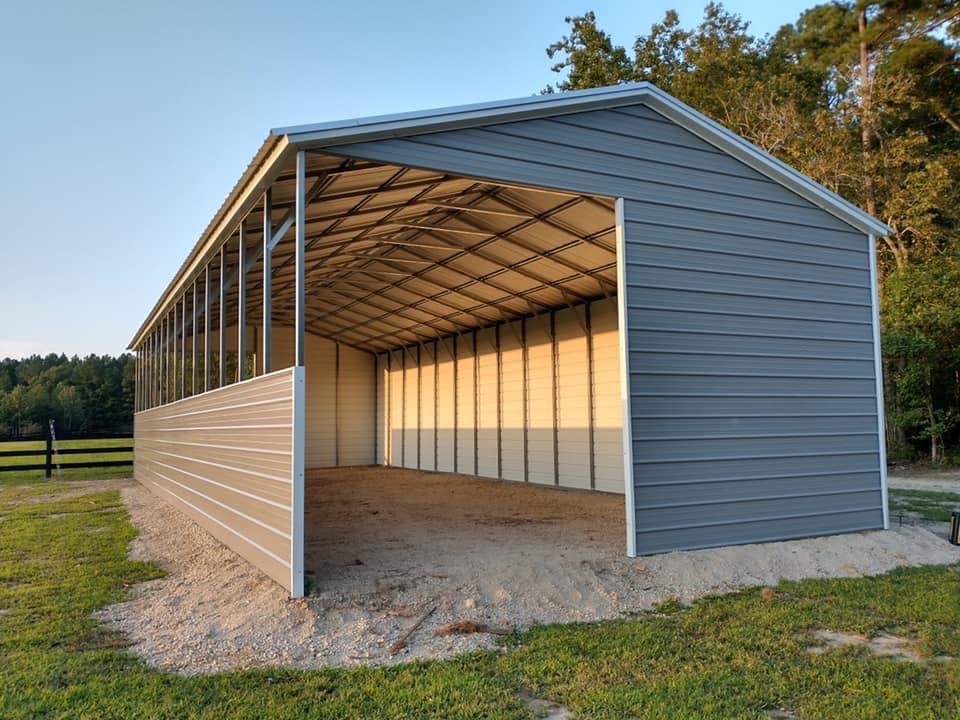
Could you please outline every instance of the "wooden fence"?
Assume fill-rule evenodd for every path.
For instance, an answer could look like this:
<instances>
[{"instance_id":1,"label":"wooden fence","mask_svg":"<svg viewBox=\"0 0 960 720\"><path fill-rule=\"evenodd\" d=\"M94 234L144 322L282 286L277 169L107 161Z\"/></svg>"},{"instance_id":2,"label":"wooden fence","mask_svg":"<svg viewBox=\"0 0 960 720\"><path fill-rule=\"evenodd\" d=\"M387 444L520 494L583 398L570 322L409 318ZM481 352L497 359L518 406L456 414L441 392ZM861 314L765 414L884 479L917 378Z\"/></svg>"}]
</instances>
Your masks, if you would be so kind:
<instances>
[{"instance_id":1,"label":"wooden fence","mask_svg":"<svg viewBox=\"0 0 960 720\"><path fill-rule=\"evenodd\" d=\"M129 445L123 446L54 448L54 441L49 436L37 438L0 439L0 472L10 472L44 470L46 478L50 478L54 467L58 465L62 469L87 468L100 468L132 466L133 459L109 460L79 460L71 462L64 462L61 457L74 455L133 454L133 447ZM61 442L91 440L117 440L132 439L132 434L115 434L58 437L56 442L59 447ZM45 443L45 447L38 449L25 449L3 450L4 443L22 442L32 441ZM3 458L24 458L43 457L43 462L20 464L3 464ZM54 461L55 455L60 462Z\"/></svg>"}]
</instances>

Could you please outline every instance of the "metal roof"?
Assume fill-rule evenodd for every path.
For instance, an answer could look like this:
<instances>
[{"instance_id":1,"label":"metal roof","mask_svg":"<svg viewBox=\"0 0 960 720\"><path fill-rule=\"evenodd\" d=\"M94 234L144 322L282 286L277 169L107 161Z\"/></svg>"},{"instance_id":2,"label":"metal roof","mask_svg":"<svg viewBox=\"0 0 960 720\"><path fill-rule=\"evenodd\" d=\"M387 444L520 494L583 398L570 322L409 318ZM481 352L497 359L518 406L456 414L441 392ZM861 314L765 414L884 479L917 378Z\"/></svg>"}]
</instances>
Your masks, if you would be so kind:
<instances>
[{"instance_id":1,"label":"metal roof","mask_svg":"<svg viewBox=\"0 0 960 720\"><path fill-rule=\"evenodd\" d=\"M827 189L649 83L635 83L588 90L400 114L273 129L131 341L133 348L172 300L179 295L224 242L234 234L241 219L253 212L264 191L282 178L297 150L335 149L338 145L510 122L643 103L727 153L866 234L880 236L891 232L890 228ZM497 209L506 217L503 203L493 199L505 189L489 182L473 188L489 205L487 219L495 217ZM513 201L530 213L546 211L532 200L534 195L514 189ZM592 221L578 229L579 236L589 239L605 227ZM385 189L371 177L366 189L370 196ZM589 275L605 264L580 268ZM495 233L504 230L495 224L481 229ZM342 163L342 158L326 155L336 163ZM541 257L547 246L536 248ZM443 258L432 258L437 267ZM577 198L568 195L563 202ZM324 199L318 192L317 201Z\"/></svg>"}]
</instances>

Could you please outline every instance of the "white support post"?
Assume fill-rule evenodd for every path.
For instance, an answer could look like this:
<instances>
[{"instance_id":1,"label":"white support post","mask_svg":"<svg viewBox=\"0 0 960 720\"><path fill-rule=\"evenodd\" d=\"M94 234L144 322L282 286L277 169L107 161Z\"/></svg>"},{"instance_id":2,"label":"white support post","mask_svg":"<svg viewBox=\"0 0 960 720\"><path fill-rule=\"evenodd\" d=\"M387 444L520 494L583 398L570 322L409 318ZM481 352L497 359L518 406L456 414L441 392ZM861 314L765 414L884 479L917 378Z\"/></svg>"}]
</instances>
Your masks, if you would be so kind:
<instances>
[{"instance_id":1,"label":"white support post","mask_svg":"<svg viewBox=\"0 0 960 720\"><path fill-rule=\"evenodd\" d=\"M637 556L635 523L636 513L634 474L630 374L629 367L629 339L628 330L625 227L623 198L618 198L615 203L618 325L618 334L622 420L622 433L624 472L624 485L627 543L627 555L632 558Z\"/></svg>"},{"instance_id":2,"label":"white support post","mask_svg":"<svg viewBox=\"0 0 960 720\"><path fill-rule=\"evenodd\" d=\"M262 256L263 262L262 285L263 290L262 299L262 358L261 363L263 375L271 372L272 334L272 192L269 187L264 194L263 237L263 247Z\"/></svg>"},{"instance_id":3,"label":"white support post","mask_svg":"<svg viewBox=\"0 0 960 720\"><path fill-rule=\"evenodd\" d=\"M306 170L306 151L299 150L296 157L296 178L295 201L296 212L295 229L295 365L302 368L305 363L305 249L305 221L306 201L305 192Z\"/></svg>"},{"instance_id":4,"label":"white support post","mask_svg":"<svg viewBox=\"0 0 960 720\"><path fill-rule=\"evenodd\" d=\"M305 454L305 370L302 366L293 367L293 392L292 443L293 447L291 495L291 576L290 585L292 597L302 597L304 593L304 520Z\"/></svg>"},{"instance_id":5,"label":"white support post","mask_svg":"<svg viewBox=\"0 0 960 720\"><path fill-rule=\"evenodd\" d=\"M883 528L888 530L890 526L889 511L886 452L886 438L883 369L880 332L879 311L879 290L877 274L876 239L873 235L868 235L869 250L872 315L872 327L874 354L876 388L879 465L881 486L882 516Z\"/></svg>"},{"instance_id":6,"label":"white support post","mask_svg":"<svg viewBox=\"0 0 960 720\"><path fill-rule=\"evenodd\" d=\"M225 386L226 366L226 312L225 308L226 302L226 267L225 244L220 250L219 300L218 356L218 387Z\"/></svg>"},{"instance_id":7,"label":"white support post","mask_svg":"<svg viewBox=\"0 0 960 720\"><path fill-rule=\"evenodd\" d=\"M238 368L237 373L239 382L246 379L245 359L246 349L246 276L245 272L246 252L246 222L242 219L239 229L238 280L237 292L238 296L237 341L237 356Z\"/></svg>"}]
</instances>

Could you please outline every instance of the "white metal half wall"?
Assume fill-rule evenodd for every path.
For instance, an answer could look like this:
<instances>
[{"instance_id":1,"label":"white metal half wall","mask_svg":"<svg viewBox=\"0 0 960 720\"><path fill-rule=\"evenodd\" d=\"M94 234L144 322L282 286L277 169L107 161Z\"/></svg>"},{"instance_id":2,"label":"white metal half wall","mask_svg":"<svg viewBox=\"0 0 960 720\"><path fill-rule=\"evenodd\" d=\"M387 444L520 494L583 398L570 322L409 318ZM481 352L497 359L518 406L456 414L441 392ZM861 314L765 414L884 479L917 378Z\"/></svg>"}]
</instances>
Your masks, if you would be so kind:
<instances>
[{"instance_id":1,"label":"white metal half wall","mask_svg":"<svg viewBox=\"0 0 960 720\"><path fill-rule=\"evenodd\" d=\"M378 458L385 465L460 473L564 487L623 493L622 410L621 405L616 301L613 297L381 354L377 359Z\"/></svg>"},{"instance_id":2,"label":"white metal half wall","mask_svg":"<svg viewBox=\"0 0 960 720\"><path fill-rule=\"evenodd\" d=\"M137 413L135 417L135 478L165 500L173 503L226 545L281 584L295 597L303 595L304 401L304 368L292 367Z\"/></svg>"}]
</instances>

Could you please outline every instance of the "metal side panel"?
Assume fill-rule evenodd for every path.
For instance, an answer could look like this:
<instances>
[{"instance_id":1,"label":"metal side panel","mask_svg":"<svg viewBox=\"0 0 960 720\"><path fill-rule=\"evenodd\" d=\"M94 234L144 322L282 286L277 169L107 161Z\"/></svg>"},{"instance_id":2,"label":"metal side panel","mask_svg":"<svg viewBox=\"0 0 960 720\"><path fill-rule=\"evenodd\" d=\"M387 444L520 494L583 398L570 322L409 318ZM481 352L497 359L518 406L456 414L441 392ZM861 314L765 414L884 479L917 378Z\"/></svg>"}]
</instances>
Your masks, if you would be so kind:
<instances>
[{"instance_id":1,"label":"metal side panel","mask_svg":"<svg viewBox=\"0 0 960 720\"><path fill-rule=\"evenodd\" d=\"M302 546L304 386L303 368L289 368L138 413L135 424L135 478L160 497L178 507L218 539L295 595L302 594Z\"/></svg>"},{"instance_id":2,"label":"metal side panel","mask_svg":"<svg viewBox=\"0 0 960 720\"><path fill-rule=\"evenodd\" d=\"M657 212L648 203L623 202L624 267L622 291L627 330L634 481L636 545L638 554L881 528L884 522L881 488L882 440L878 433L876 387L868 238L861 235L860 257L816 278L803 276L803 268L775 264L782 236L764 242L766 221L740 219L736 232L752 237L754 254L738 255L735 266L705 250L713 235L692 211L664 236ZM664 267L671 262L686 269L674 271ZM846 243L847 233L842 232L838 246Z\"/></svg>"}]
</instances>

